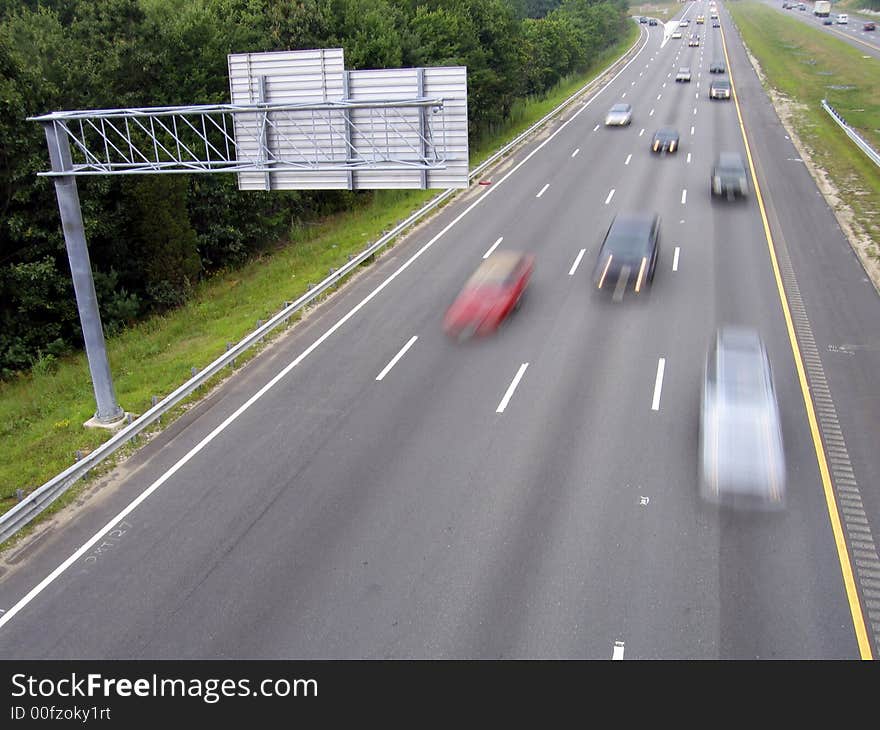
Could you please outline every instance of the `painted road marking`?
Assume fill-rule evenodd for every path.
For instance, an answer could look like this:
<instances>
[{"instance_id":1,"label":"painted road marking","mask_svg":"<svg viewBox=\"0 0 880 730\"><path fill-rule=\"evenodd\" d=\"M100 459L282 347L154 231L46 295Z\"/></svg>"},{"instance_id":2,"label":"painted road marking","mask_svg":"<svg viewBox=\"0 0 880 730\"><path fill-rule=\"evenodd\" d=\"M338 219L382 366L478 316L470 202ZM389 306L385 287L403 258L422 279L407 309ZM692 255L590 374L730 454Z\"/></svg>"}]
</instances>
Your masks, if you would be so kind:
<instances>
[{"instance_id":1,"label":"painted road marking","mask_svg":"<svg viewBox=\"0 0 880 730\"><path fill-rule=\"evenodd\" d=\"M574 150L571 156L573 158L579 153L580 149L581 148L578 148Z\"/></svg>"},{"instance_id":2,"label":"painted road marking","mask_svg":"<svg viewBox=\"0 0 880 730\"><path fill-rule=\"evenodd\" d=\"M549 183L543 186L541 190L537 193L536 198L540 198L549 187Z\"/></svg>"},{"instance_id":3,"label":"painted road marking","mask_svg":"<svg viewBox=\"0 0 880 730\"><path fill-rule=\"evenodd\" d=\"M644 134L645 130L644 128L640 130L639 136L642 136Z\"/></svg>"},{"instance_id":4,"label":"painted road marking","mask_svg":"<svg viewBox=\"0 0 880 730\"><path fill-rule=\"evenodd\" d=\"M615 641L613 649L613 653L612 660L623 660L624 654L624 642L620 641Z\"/></svg>"},{"instance_id":5,"label":"painted road marking","mask_svg":"<svg viewBox=\"0 0 880 730\"><path fill-rule=\"evenodd\" d=\"M528 363L523 363L514 377L499 405L496 410L496 413L503 413L510 400L528 365Z\"/></svg>"},{"instance_id":6,"label":"painted road marking","mask_svg":"<svg viewBox=\"0 0 880 730\"><path fill-rule=\"evenodd\" d=\"M662 385L665 367L665 358L659 358L652 403L652 410L657 411L659 410L660 398L662 389Z\"/></svg>"},{"instance_id":7,"label":"painted road marking","mask_svg":"<svg viewBox=\"0 0 880 730\"><path fill-rule=\"evenodd\" d=\"M681 203L682 205L686 204L687 191L688 190L684 189L682 190Z\"/></svg>"},{"instance_id":8,"label":"painted road marking","mask_svg":"<svg viewBox=\"0 0 880 730\"><path fill-rule=\"evenodd\" d=\"M673 264L672 269L675 273L678 269L679 256L680 252L680 247L675 247L674 251Z\"/></svg>"},{"instance_id":9,"label":"painted road marking","mask_svg":"<svg viewBox=\"0 0 880 730\"><path fill-rule=\"evenodd\" d=\"M689 164L690 164L691 160L691 153L689 153L687 154L686 163Z\"/></svg>"},{"instance_id":10,"label":"painted road marking","mask_svg":"<svg viewBox=\"0 0 880 730\"><path fill-rule=\"evenodd\" d=\"M585 253L586 249L581 249L576 258L569 272L569 276L573 276L575 272Z\"/></svg>"},{"instance_id":11,"label":"painted road marking","mask_svg":"<svg viewBox=\"0 0 880 730\"><path fill-rule=\"evenodd\" d=\"M690 132L691 135L694 135L695 129L694 125L693 127L692 125Z\"/></svg>"},{"instance_id":12,"label":"painted road marking","mask_svg":"<svg viewBox=\"0 0 880 730\"><path fill-rule=\"evenodd\" d=\"M626 159L625 161L625 165L628 165L630 162L632 155L633 154L629 154Z\"/></svg>"},{"instance_id":13,"label":"painted road marking","mask_svg":"<svg viewBox=\"0 0 880 730\"><path fill-rule=\"evenodd\" d=\"M781 272L762 194L755 171L751 150L740 107L728 55L725 34L721 27L723 50L729 71L733 99L746 152L769 252L781 308L785 320L816 456L830 523L834 537L837 554L861 658L867 660L873 659L873 654L855 580L853 566L850 559L825 452L806 373Z\"/></svg>"},{"instance_id":14,"label":"painted road marking","mask_svg":"<svg viewBox=\"0 0 880 730\"><path fill-rule=\"evenodd\" d=\"M382 381L387 374L415 342L418 338L417 336L413 336L377 376L375 380Z\"/></svg>"},{"instance_id":15,"label":"painted road marking","mask_svg":"<svg viewBox=\"0 0 880 730\"><path fill-rule=\"evenodd\" d=\"M613 197L615 192L615 189L611 189L605 201L605 205L608 205Z\"/></svg>"},{"instance_id":16,"label":"painted road marking","mask_svg":"<svg viewBox=\"0 0 880 730\"><path fill-rule=\"evenodd\" d=\"M652 108L649 113L649 116L653 116L655 110Z\"/></svg>"},{"instance_id":17,"label":"painted road marking","mask_svg":"<svg viewBox=\"0 0 880 730\"><path fill-rule=\"evenodd\" d=\"M594 128L593 130L594 132L598 130L600 126L598 123Z\"/></svg>"},{"instance_id":18,"label":"painted road marking","mask_svg":"<svg viewBox=\"0 0 880 730\"><path fill-rule=\"evenodd\" d=\"M143 491L28 592L11 608L0 617L0 629L8 623L61 575L84 555L119 523L129 515L259 400L373 300L379 296L391 283L408 269L454 227L559 134L598 98L598 93L586 102L551 134L508 171L500 180L490 187L399 266L359 302L224 420ZM647 34L646 41L634 57L600 89L600 93L609 87L636 60L647 45Z\"/></svg>"},{"instance_id":19,"label":"painted road marking","mask_svg":"<svg viewBox=\"0 0 880 730\"><path fill-rule=\"evenodd\" d=\"M483 256L483 260L484 259L488 258L499 245L503 240L503 236L498 238L495 242L486 252Z\"/></svg>"}]
</instances>

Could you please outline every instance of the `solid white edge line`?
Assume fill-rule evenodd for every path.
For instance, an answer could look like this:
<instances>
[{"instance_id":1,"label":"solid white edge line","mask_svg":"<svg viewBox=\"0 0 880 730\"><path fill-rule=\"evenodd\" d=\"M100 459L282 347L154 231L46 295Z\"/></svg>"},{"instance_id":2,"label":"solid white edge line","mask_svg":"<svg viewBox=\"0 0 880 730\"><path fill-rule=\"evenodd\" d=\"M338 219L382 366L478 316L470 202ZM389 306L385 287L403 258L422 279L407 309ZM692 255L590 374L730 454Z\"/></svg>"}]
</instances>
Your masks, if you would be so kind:
<instances>
[{"instance_id":1,"label":"solid white edge line","mask_svg":"<svg viewBox=\"0 0 880 730\"><path fill-rule=\"evenodd\" d=\"M549 187L551 185L548 183L543 186L541 190L537 193L536 198L540 198Z\"/></svg>"},{"instance_id":2,"label":"solid white edge line","mask_svg":"<svg viewBox=\"0 0 880 730\"><path fill-rule=\"evenodd\" d=\"M585 103L540 144L476 199L345 315L212 431L114 517L92 537L34 587L0 618L0 629L7 623L60 575L74 563L119 522L129 514L241 415L349 320L419 258L480 203L493 193L513 174L559 134L585 110L636 60L647 45L647 38L642 47L631 60Z\"/></svg>"},{"instance_id":3,"label":"solid white edge line","mask_svg":"<svg viewBox=\"0 0 880 730\"><path fill-rule=\"evenodd\" d=\"M581 249L576 258L571 268L568 273L571 277L575 272L585 253L586 249Z\"/></svg>"},{"instance_id":4,"label":"solid white edge line","mask_svg":"<svg viewBox=\"0 0 880 730\"><path fill-rule=\"evenodd\" d=\"M523 363L520 367L509 386L505 394L496 410L496 413L503 413L524 373L529 363Z\"/></svg>"},{"instance_id":5,"label":"solid white edge line","mask_svg":"<svg viewBox=\"0 0 880 730\"><path fill-rule=\"evenodd\" d=\"M624 656L624 642L620 641L615 641L613 649L613 653L612 660L623 660Z\"/></svg>"},{"instance_id":6,"label":"solid white edge line","mask_svg":"<svg viewBox=\"0 0 880 730\"><path fill-rule=\"evenodd\" d=\"M605 205L608 205L613 197L615 192L615 189L611 189L605 201Z\"/></svg>"},{"instance_id":7,"label":"solid white edge line","mask_svg":"<svg viewBox=\"0 0 880 730\"><path fill-rule=\"evenodd\" d=\"M655 385L652 403L652 410L657 411L659 410L659 406L662 388L663 379L665 367L665 358L659 358L659 359L656 377L655 381Z\"/></svg>"},{"instance_id":8,"label":"solid white edge line","mask_svg":"<svg viewBox=\"0 0 880 730\"><path fill-rule=\"evenodd\" d=\"M679 257L680 251L680 247L675 247L674 251L673 264L672 268L673 272L677 272L678 268Z\"/></svg>"},{"instance_id":9,"label":"solid white edge line","mask_svg":"<svg viewBox=\"0 0 880 730\"><path fill-rule=\"evenodd\" d=\"M632 154L628 154L624 164L627 165L629 164L632 157Z\"/></svg>"},{"instance_id":10,"label":"solid white edge line","mask_svg":"<svg viewBox=\"0 0 880 730\"><path fill-rule=\"evenodd\" d=\"M415 342L418 338L418 336L413 336L377 376L375 381L381 381L394 366L403 356L407 351Z\"/></svg>"},{"instance_id":11,"label":"solid white edge line","mask_svg":"<svg viewBox=\"0 0 880 730\"><path fill-rule=\"evenodd\" d=\"M487 259L494 251L500 244L503 240L503 236L500 236L494 243L485 253L482 258Z\"/></svg>"}]
</instances>

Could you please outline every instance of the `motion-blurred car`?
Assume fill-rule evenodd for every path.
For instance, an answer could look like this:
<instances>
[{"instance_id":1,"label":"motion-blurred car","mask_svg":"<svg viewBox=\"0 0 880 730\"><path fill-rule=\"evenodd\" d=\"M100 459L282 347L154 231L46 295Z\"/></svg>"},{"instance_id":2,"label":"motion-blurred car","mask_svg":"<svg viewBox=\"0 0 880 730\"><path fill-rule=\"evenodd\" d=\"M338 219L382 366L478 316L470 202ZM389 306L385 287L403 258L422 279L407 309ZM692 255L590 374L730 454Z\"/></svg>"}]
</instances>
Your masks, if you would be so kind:
<instances>
[{"instance_id":1,"label":"motion-blurred car","mask_svg":"<svg viewBox=\"0 0 880 730\"><path fill-rule=\"evenodd\" d=\"M673 153L679 148L679 134L676 129L669 127L665 127L658 130L654 133L651 146L651 150L656 153L661 153L666 152Z\"/></svg>"},{"instance_id":2,"label":"motion-blurred car","mask_svg":"<svg viewBox=\"0 0 880 730\"><path fill-rule=\"evenodd\" d=\"M768 355L759 335L752 329L727 326L718 330L708 352L705 366L701 402L699 450L699 489L701 497L707 502L735 508L773 510L785 508L786 498L786 470L779 410Z\"/></svg>"},{"instance_id":3,"label":"motion-blurred car","mask_svg":"<svg viewBox=\"0 0 880 730\"><path fill-rule=\"evenodd\" d=\"M519 306L534 268L534 256L525 253L505 251L494 253L485 259L467 281L455 300L445 314L443 326L449 336L462 340L474 335L488 335L495 331L510 313Z\"/></svg>"},{"instance_id":4,"label":"motion-blurred car","mask_svg":"<svg viewBox=\"0 0 880 730\"><path fill-rule=\"evenodd\" d=\"M705 20L705 16L702 15L698 15L696 19L696 24L704 24Z\"/></svg>"},{"instance_id":5,"label":"motion-blurred car","mask_svg":"<svg viewBox=\"0 0 880 730\"><path fill-rule=\"evenodd\" d=\"M638 18L639 23L642 24L647 24L648 20L647 17L643 16L642 16Z\"/></svg>"},{"instance_id":6,"label":"motion-blurred car","mask_svg":"<svg viewBox=\"0 0 880 730\"><path fill-rule=\"evenodd\" d=\"M688 42L688 47L698 47L700 44L700 37L696 34L692 34Z\"/></svg>"},{"instance_id":7,"label":"motion-blurred car","mask_svg":"<svg viewBox=\"0 0 880 730\"><path fill-rule=\"evenodd\" d=\"M875 31L876 27L875 23L873 22L865 22L863 25L863 31Z\"/></svg>"},{"instance_id":8,"label":"motion-blurred car","mask_svg":"<svg viewBox=\"0 0 880 730\"><path fill-rule=\"evenodd\" d=\"M827 17L823 19L823 25L829 26L834 24L833 19L829 18L831 17Z\"/></svg>"},{"instance_id":9,"label":"motion-blurred car","mask_svg":"<svg viewBox=\"0 0 880 730\"><path fill-rule=\"evenodd\" d=\"M689 19L682 19L679 23L679 27L688 27L689 23Z\"/></svg>"},{"instance_id":10,"label":"motion-blurred car","mask_svg":"<svg viewBox=\"0 0 880 730\"><path fill-rule=\"evenodd\" d=\"M606 126L625 126L630 124L632 120L632 108L630 104L624 103L617 103L612 106L606 114L605 123Z\"/></svg>"},{"instance_id":11,"label":"motion-blurred car","mask_svg":"<svg viewBox=\"0 0 880 730\"><path fill-rule=\"evenodd\" d=\"M717 79L711 82L709 88L709 98L713 100L716 99L731 99L731 87L729 81L725 80Z\"/></svg>"},{"instance_id":12,"label":"motion-blurred car","mask_svg":"<svg viewBox=\"0 0 880 730\"><path fill-rule=\"evenodd\" d=\"M726 197L731 200L737 197L745 198L749 192L747 171L742 157L738 153L722 152L718 156L712 169L710 183L710 190L712 198L721 197Z\"/></svg>"},{"instance_id":13,"label":"motion-blurred car","mask_svg":"<svg viewBox=\"0 0 880 730\"><path fill-rule=\"evenodd\" d=\"M682 38L682 34L680 31L676 30L671 34L671 38L674 39L680 39Z\"/></svg>"},{"instance_id":14,"label":"motion-blurred car","mask_svg":"<svg viewBox=\"0 0 880 730\"><path fill-rule=\"evenodd\" d=\"M654 26L658 25L657 19L653 18L649 18L648 24L650 25L648 26Z\"/></svg>"},{"instance_id":15,"label":"motion-blurred car","mask_svg":"<svg viewBox=\"0 0 880 730\"><path fill-rule=\"evenodd\" d=\"M624 290L630 288L636 293L640 293L653 281L659 252L659 238L660 218L657 214L635 213L620 213L615 216L601 244L593 274L593 281L598 289Z\"/></svg>"},{"instance_id":16,"label":"motion-blurred car","mask_svg":"<svg viewBox=\"0 0 880 730\"><path fill-rule=\"evenodd\" d=\"M677 82L689 83L691 80L691 71L689 67L680 67L676 75L675 80Z\"/></svg>"},{"instance_id":17,"label":"motion-blurred car","mask_svg":"<svg viewBox=\"0 0 880 730\"><path fill-rule=\"evenodd\" d=\"M710 73L725 74L726 68L724 62L716 60L710 63L709 68Z\"/></svg>"},{"instance_id":18,"label":"motion-blurred car","mask_svg":"<svg viewBox=\"0 0 880 730\"><path fill-rule=\"evenodd\" d=\"M713 28L720 28L720 22L718 19L714 19L712 24Z\"/></svg>"}]
</instances>

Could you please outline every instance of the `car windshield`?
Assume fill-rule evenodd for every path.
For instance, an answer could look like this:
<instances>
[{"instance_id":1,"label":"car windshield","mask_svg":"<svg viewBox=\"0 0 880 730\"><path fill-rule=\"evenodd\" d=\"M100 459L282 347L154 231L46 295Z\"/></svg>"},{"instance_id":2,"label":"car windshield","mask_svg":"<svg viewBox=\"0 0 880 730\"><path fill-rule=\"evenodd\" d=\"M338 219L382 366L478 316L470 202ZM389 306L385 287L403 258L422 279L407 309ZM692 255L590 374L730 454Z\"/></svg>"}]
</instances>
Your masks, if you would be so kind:
<instances>
[{"instance_id":1,"label":"car windshield","mask_svg":"<svg viewBox=\"0 0 880 730\"><path fill-rule=\"evenodd\" d=\"M729 88L729 86L728 82L724 81L715 81L717 82L713 82L713 87L721 89L725 89Z\"/></svg>"},{"instance_id":2,"label":"car windshield","mask_svg":"<svg viewBox=\"0 0 880 730\"><path fill-rule=\"evenodd\" d=\"M627 112L629 107L625 104L615 104L610 111L613 112Z\"/></svg>"},{"instance_id":3,"label":"car windshield","mask_svg":"<svg viewBox=\"0 0 880 730\"><path fill-rule=\"evenodd\" d=\"M762 364L757 353L746 349L727 349L720 361L721 368L719 381L721 394L727 402L737 404L758 404L764 401L766 392Z\"/></svg>"},{"instance_id":4,"label":"car windshield","mask_svg":"<svg viewBox=\"0 0 880 730\"><path fill-rule=\"evenodd\" d=\"M640 222L619 221L613 225L607 237L606 248L609 253L619 256L632 256L644 254L649 236L649 224Z\"/></svg>"},{"instance_id":5,"label":"car windshield","mask_svg":"<svg viewBox=\"0 0 880 730\"><path fill-rule=\"evenodd\" d=\"M682 74L688 74L690 73L690 69L686 67L683 67L679 69L679 73Z\"/></svg>"}]
</instances>

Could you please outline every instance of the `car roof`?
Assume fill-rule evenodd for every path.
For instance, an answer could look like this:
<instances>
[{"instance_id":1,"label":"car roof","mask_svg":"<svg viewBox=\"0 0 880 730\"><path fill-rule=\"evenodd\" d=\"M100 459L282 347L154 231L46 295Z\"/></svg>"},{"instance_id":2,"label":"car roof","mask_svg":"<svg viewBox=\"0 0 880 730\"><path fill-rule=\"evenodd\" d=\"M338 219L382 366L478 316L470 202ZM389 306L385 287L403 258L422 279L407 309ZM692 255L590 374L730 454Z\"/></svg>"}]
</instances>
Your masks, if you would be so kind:
<instances>
[{"instance_id":1,"label":"car roof","mask_svg":"<svg viewBox=\"0 0 880 730\"><path fill-rule=\"evenodd\" d=\"M686 66L684 66L679 68L679 72L690 72L690 67Z\"/></svg>"},{"instance_id":2,"label":"car roof","mask_svg":"<svg viewBox=\"0 0 880 730\"><path fill-rule=\"evenodd\" d=\"M712 81L712 85L722 87L729 87L730 84L728 80L723 79L716 79Z\"/></svg>"},{"instance_id":3,"label":"car roof","mask_svg":"<svg viewBox=\"0 0 880 730\"><path fill-rule=\"evenodd\" d=\"M490 257L483 261L467 282L467 286L478 286L483 284L503 282L509 276L524 257L523 253L511 251L494 252Z\"/></svg>"},{"instance_id":4,"label":"car roof","mask_svg":"<svg viewBox=\"0 0 880 730\"><path fill-rule=\"evenodd\" d=\"M612 106L610 110L613 111L628 111L631 109L631 105L627 103L617 103Z\"/></svg>"},{"instance_id":5,"label":"car roof","mask_svg":"<svg viewBox=\"0 0 880 730\"><path fill-rule=\"evenodd\" d=\"M607 244L612 251L619 247L624 250L632 252L633 248L642 248L642 244L647 244L650 238L651 228L655 221L659 221L659 216L655 213L617 213L608 230L603 245Z\"/></svg>"},{"instance_id":6,"label":"car roof","mask_svg":"<svg viewBox=\"0 0 880 730\"><path fill-rule=\"evenodd\" d=\"M768 369L769 363L763 343L757 332L751 328L727 325L718 330L716 340L718 377L722 392L737 399L750 401L767 395L770 386Z\"/></svg>"}]
</instances>

